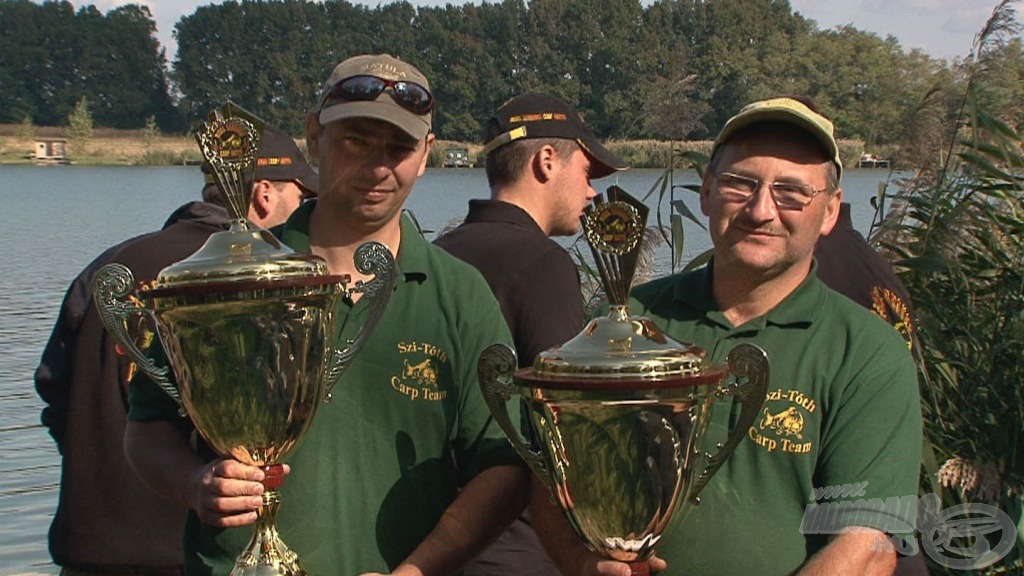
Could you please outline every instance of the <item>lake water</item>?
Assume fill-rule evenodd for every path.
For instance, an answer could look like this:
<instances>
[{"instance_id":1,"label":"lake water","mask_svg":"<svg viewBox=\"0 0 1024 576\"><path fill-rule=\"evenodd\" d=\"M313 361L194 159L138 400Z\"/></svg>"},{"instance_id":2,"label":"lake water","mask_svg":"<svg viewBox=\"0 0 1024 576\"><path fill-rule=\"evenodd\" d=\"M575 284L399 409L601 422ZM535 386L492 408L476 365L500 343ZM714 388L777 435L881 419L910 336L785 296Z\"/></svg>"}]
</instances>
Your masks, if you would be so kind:
<instances>
[{"instance_id":1,"label":"lake water","mask_svg":"<svg viewBox=\"0 0 1024 576\"><path fill-rule=\"evenodd\" d=\"M197 197L203 181L196 167L72 167L0 166L0 316L0 576L19 574L57 574L46 550L46 534L55 509L61 461L52 440L40 423L41 402L34 390L33 374L56 317L67 285L101 251L123 239L159 228L173 209ZM407 204L425 230L436 231L464 214L468 199L487 197L486 177L482 169L431 169L418 183ZM844 175L845 199L851 202L854 227L866 233L874 212L868 202L887 175L886 171L848 170ZM615 183L641 199L662 173L657 170L632 170L594 182L600 192ZM705 231L687 223L685 261L710 246ZM694 213L699 215L695 193L678 189L676 199L683 199ZM676 184L696 183L695 174L676 173ZM667 262L667 250L660 259Z\"/></svg>"}]
</instances>

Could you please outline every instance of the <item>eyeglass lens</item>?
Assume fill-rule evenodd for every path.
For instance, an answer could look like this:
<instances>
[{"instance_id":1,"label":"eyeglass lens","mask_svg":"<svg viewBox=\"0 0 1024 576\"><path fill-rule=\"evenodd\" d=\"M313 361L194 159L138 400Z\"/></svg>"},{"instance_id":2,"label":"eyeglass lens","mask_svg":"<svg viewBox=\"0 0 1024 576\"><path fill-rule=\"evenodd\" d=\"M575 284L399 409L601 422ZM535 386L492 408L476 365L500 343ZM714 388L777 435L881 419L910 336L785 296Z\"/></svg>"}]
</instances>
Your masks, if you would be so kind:
<instances>
[{"instance_id":1,"label":"eyeglass lens","mask_svg":"<svg viewBox=\"0 0 1024 576\"><path fill-rule=\"evenodd\" d=\"M780 182L774 182L767 185L777 206L781 208L801 209L807 206L817 194L825 190L816 190L807 184ZM729 173L721 173L716 177L718 184L719 192L729 199L737 201L746 201L753 197L763 184L758 180Z\"/></svg>"}]
</instances>

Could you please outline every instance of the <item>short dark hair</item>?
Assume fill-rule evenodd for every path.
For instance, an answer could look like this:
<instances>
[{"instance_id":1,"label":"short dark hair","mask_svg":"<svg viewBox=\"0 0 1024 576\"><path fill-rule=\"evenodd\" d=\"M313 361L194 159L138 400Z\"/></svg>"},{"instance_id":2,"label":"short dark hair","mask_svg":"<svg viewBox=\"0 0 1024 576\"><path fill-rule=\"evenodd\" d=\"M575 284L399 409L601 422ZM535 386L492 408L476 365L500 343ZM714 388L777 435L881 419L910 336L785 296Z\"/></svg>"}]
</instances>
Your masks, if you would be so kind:
<instances>
[{"instance_id":1,"label":"short dark hair","mask_svg":"<svg viewBox=\"0 0 1024 576\"><path fill-rule=\"evenodd\" d=\"M486 172L490 188L514 183L521 177L523 169L533 156L545 146L552 146L563 160L568 159L576 150L581 149L579 143L574 140L558 138L532 138L515 141L497 148L488 153L486 159Z\"/></svg>"}]
</instances>

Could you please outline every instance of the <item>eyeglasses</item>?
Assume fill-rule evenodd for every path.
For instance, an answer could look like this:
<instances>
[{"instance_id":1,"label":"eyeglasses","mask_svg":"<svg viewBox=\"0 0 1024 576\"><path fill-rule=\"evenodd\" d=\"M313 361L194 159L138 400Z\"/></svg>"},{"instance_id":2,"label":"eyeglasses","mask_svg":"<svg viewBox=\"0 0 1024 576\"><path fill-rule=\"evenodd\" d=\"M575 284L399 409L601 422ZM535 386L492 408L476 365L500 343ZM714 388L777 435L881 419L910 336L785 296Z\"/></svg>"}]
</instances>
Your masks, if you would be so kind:
<instances>
[{"instance_id":1,"label":"eyeglasses","mask_svg":"<svg viewBox=\"0 0 1024 576\"><path fill-rule=\"evenodd\" d=\"M427 115L434 107L434 99L426 88L414 82L389 80L369 75L359 75L346 78L340 81L331 88L321 101L318 110L322 110L325 104L330 100L363 101L375 101L385 89L396 103L407 110L418 115Z\"/></svg>"},{"instance_id":2,"label":"eyeglasses","mask_svg":"<svg viewBox=\"0 0 1024 576\"><path fill-rule=\"evenodd\" d=\"M716 175L717 191L726 202L748 202L757 192L763 184L767 185L774 202L780 210L802 210L818 195L827 191L827 188L815 189L810 185L801 183L781 182L763 183L759 180L742 176L727 172L723 172Z\"/></svg>"}]
</instances>

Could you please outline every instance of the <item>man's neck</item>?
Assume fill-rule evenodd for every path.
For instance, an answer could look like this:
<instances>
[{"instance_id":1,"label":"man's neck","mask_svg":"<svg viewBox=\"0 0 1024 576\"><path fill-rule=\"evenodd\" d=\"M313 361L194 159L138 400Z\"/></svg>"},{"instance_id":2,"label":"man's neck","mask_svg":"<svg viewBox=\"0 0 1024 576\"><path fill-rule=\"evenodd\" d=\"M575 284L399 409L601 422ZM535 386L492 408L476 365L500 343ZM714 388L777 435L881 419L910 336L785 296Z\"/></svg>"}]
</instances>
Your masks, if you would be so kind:
<instances>
[{"instance_id":1,"label":"man's neck","mask_svg":"<svg viewBox=\"0 0 1024 576\"><path fill-rule=\"evenodd\" d=\"M547 216L549 209L543 204L542 195L527 187L520 184L492 189L491 194L491 200L500 201L517 206L526 212L538 225L545 234L550 236L550 227Z\"/></svg>"},{"instance_id":2,"label":"man's neck","mask_svg":"<svg viewBox=\"0 0 1024 576\"><path fill-rule=\"evenodd\" d=\"M793 292L804 280L810 272L810 263L806 266L795 266L775 276L753 276L747 271L741 273L729 270L727 264L715 261L714 265L712 290L717 305L734 327L739 327L751 320L769 312Z\"/></svg>"},{"instance_id":3,"label":"man's neck","mask_svg":"<svg viewBox=\"0 0 1024 576\"><path fill-rule=\"evenodd\" d=\"M401 239L400 212L396 217L379 227L368 227L361 223L354 224L339 218L318 206L313 212L310 218L309 232L311 253L325 259L330 274L349 274L353 282L372 278L359 272L355 267L354 256L357 249L366 242L376 241L386 245L396 259Z\"/></svg>"}]
</instances>

